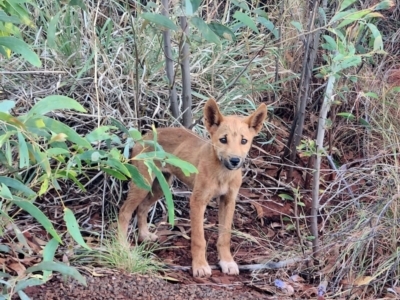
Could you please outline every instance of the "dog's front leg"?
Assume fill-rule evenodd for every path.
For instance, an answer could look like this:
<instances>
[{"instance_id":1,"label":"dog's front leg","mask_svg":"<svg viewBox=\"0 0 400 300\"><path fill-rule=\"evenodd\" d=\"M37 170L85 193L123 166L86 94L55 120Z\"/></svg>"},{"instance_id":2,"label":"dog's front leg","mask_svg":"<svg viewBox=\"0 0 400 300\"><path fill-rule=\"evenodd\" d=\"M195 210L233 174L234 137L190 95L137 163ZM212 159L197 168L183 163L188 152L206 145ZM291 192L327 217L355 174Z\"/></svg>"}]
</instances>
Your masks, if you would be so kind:
<instances>
[{"instance_id":1,"label":"dog's front leg","mask_svg":"<svg viewBox=\"0 0 400 300\"><path fill-rule=\"evenodd\" d=\"M219 212L219 235L217 243L218 252L220 260L219 263L221 267L223 273L231 275L235 275L239 274L239 270L237 265L232 256L230 249L231 233L231 229L234 212L235 208L235 204L238 191L237 189L230 189L227 194L220 197Z\"/></svg>"},{"instance_id":2,"label":"dog's front leg","mask_svg":"<svg viewBox=\"0 0 400 300\"><path fill-rule=\"evenodd\" d=\"M191 242L192 264L193 277L205 277L211 275L211 269L206 259L206 243L204 235L204 229L203 225L206 206L210 199L209 195L205 195L204 189L200 191L201 190L194 189L192 195L190 199L190 209L191 231Z\"/></svg>"}]
</instances>

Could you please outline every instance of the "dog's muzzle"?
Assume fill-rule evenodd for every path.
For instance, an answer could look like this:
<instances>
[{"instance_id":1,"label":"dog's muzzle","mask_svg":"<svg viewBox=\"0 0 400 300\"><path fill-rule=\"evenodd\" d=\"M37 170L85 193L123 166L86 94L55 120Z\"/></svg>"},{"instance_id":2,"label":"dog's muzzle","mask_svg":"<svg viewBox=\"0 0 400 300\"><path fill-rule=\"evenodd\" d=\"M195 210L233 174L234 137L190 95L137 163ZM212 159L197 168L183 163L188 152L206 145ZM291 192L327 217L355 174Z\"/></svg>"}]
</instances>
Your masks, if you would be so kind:
<instances>
[{"instance_id":1,"label":"dog's muzzle","mask_svg":"<svg viewBox=\"0 0 400 300\"><path fill-rule=\"evenodd\" d=\"M232 157L228 159L224 159L223 162L224 166L230 170L234 170L238 169L242 166L243 160L241 158L237 157Z\"/></svg>"}]
</instances>

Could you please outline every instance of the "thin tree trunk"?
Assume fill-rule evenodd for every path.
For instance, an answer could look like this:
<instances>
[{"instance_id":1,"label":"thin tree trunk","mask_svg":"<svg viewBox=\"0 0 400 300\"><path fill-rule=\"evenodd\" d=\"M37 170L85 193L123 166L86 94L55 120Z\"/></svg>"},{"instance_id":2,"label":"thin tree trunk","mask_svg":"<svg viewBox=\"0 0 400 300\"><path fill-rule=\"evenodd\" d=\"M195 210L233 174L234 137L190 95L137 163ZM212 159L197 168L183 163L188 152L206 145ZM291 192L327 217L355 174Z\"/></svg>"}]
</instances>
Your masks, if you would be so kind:
<instances>
[{"instance_id":1,"label":"thin tree trunk","mask_svg":"<svg viewBox=\"0 0 400 300\"><path fill-rule=\"evenodd\" d=\"M164 52L166 64L166 72L169 83L169 89L170 109L173 117L176 119L179 117L179 110L177 98L177 94L175 86L174 77L174 67L172 57L171 45L170 32L168 28L163 31L163 38ZM162 14L167 17L169 16L169 0L162 0Z\"/></svg>"},{"instance_id":2,"label":"thin tree trunk","mask_svg":"<svg viewBox=\"0 0 400 300\"><path fill-rule=\"evenodd\" d=\"M319 41L320 31L317 31L313 34L308 34L305 41L304 48L303 66L299 86L300 94L299 92L296 108L296 112L292 127L290 138L288 140L287 146L284 157L290 156L289 161L290 166L288 172L287 180L291 182L292 173L296 155L296 148L300 143L303 132L306 110L307 100L309 96L309 88L317 50L318 49L315 45L314 41ZM318 0L314 0L314 4L311 17L307 29L309 33L314 29L316 14L318 10L319 2Z\"/></svg>"},{"instance_id":3,"label":"thin tree trunk","mask_svg":"<svg viewBox=\"0 0 400 300\"><path fill-rule=\"evenodd\" d=\"M317 132L317 137L316 142L317 150L315 162L315 170L313 180L312 197L311 220L311 232L314 237L313 244L313 253L316 259L319 255L319 245L318 226L317 217L318 219L319 201L320 173L321 167L321 159L324 152L323 146L325 133L326 122L327 116L331 106L332 102L332 98L335 80L335 75L331 75L328 79L326 90L320 113Z\"/></svg>"},{"instance_id":4,"label":"thin tree trunk","mask_svg":"<svg viewBox=\"0 0 400 300\"><path fill-rule=\"evenodd\" d=\"M186 41L186 37L188 33L188 25L187 21L186 16L180 16L179 19L180 25L183 31L183 35L181 53L181 59L182 81L182 99L183 121L183 125L188 129L192 123L192 114L191 107L192 109L191 86L190 70L189 59L189 47Z\"/></svg>"}]
</instances>

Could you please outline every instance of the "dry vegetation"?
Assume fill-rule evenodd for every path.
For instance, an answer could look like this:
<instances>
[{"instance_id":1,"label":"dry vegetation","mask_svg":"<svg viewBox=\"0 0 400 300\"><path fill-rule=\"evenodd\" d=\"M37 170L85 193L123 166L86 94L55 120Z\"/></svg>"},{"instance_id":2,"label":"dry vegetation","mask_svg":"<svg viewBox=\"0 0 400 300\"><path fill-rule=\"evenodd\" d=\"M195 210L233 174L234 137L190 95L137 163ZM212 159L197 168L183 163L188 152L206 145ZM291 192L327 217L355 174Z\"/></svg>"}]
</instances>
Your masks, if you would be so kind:
<instances>
[{"instance_id":1,"label":"dry vegetation","mask_svg":"<svg viewBox=\"0 0 400 300\"><path fill-rule=\"evenodd\" d=\"M190 45L190 58L194 120L200 119L204 102L210 97L218 98L224 113L248 114L260 101L268 103L271 115L262 136L257 140L246 168L245 188L262 200L254 201L252 215L258 226L279 231L271 244L262 232L255 238L243 233L241 238L252 245L261 245L262 262L304 257L304 262L275 271L256 271L251 278L269 294L276 278L293 288L297 296L310 297L318 294L317 288L326 290L330 298L345 299L375 299L379 297L400 298L399 268L400 230L400 137L400 107L398 102L400 90L400 5L394 6L375 23L382 33L385 55L376 54L364 60L361 66L347 69L345 75L338 78L334 93L338 103L332 107L325 143L327 157L323 157L320 191L321 206L317 225L320 233L320 255L317 262L310 259L311 253L309 221L311 190L309 179L313 165L302 149L298 151L292 176L288 178L288 164L282 157L294 117L303 57L303 35L289 22L297 21L307 28L306 8L302 1L284 1L269 1L267 7L260 1L247 1L250 8L264 7L270 20L281 33L279 40L265 27L257 34L245 26L240 27L232 16L236 8L232 3L209 0L201 7L203 20L227 20L236 35L237 42L223 40L221 45L205 42L194 28ZM17 115L24 113L39 99L54 94L65 95L75 99L89 111L86 115L70 111L55 112L52 116L74 128L78 133L85 134L100 125L110 124L110 119L115 118L127 126L147 130L153 122L157 127L178 126L179 122L170 116L161 31L157 25L145 23L138 15L145 9L160 13L159 3L146 2L147 8L134 1L88 1L86 13L76 6L60 5L57 1L40 0L32 11L36 28L24 28L24 38L41 58L42 68L34 68L16 55L8 59L0 58L0 99L12 99L17 103L13 112ZM92 168L81 181L88 191L83 194L71 181L60 181L61 191L51 190L36 200L36 205L60 227L60 200L73 210L85 235L91 235L87 243L94 248L107 232L106 228L115 220L115 213L126 195L126 184ZM325 79L312 76L302 141L314 141ZM36 234L44 239L45 234L29 216L15 209L9 214L27 239ZM0 242L9 244L16 239L10 220L0 215ZM165 221L165 210L162 203L150 213L152 222ZM50 40L49 23L60 12L55 39ZM59 256L68 261L76 259L69 241L70 250L60 250ZM173 57L178 60L177 50L181 35L172 35ZM182 90L180 68L176 68L176 85L179 96ZM320 48L315 63L315 74L324 63ZM370 7L378 1L369 0L355 4L360 9ZM289 276L299 273L307 282L291 282ZM184 216L188 207L178 203L177 217ZM200 121L193 129L202 136L207 135ZM178 200L183 195L180 184L174 184ZM173 18L181 13L178 4L171 11ZM326 14L330 18L336 5L331 3ZM7 176L9 171L0 166L0 176ZM288 236L297 242L285 247ZM39 188L32 179L29 184L35 191ZM37 263L38 257L24 264ZM292 293L285 287L280 293ZM345 112L352 117L336 115ZM10 267L9 271L19 273L17 269ZM296 206L291 198L301 203ZM6 260L0 252L0 260Z\"/></svg>"}]
</instances>

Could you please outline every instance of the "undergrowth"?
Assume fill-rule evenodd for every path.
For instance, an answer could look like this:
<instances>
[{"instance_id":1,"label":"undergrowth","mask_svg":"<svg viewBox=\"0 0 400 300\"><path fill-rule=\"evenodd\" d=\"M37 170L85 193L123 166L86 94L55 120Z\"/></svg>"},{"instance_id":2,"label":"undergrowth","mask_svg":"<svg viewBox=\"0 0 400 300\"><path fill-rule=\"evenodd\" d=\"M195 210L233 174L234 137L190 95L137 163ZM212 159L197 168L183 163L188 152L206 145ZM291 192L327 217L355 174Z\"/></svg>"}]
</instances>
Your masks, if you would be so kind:
<instances>
[{"instance_id":1,"label":"undergrowth","mask_svg":"<svg viewBox=\"0 0 400 300\"><path fill-rule=\"evenodd\" d=\"M400 168L398 158L400 147L398 129L400 125L398 97L400 80L397 58L399 54L398 3L376 24L383 33L385 50L390 54L383 57L372 56L364 60L362 69L352 68L340 78L335 100L340 100L331 111L328 137L325 146L337 169L333 169L325 156L321 192L320 222L322 262L320 266L299 265L286 273L309 274L319 282L328 281L328 290L332 297L364 298L391 293L399 284L399 252ZM169 113L169 87L165 71L161 28L138 17L143 12L160 13L160 3L132 1L87 1L84 6L68 5L61 1L35 0L36 7L29 6L36 27L23 27L25 40L40 57L43 67L33 68L17 54L0 61L1 87L0 100L13 99L16 104L12 111L17 117L25 114L39 99L55 94L67 96L76 100L87 110L87 114L59 111L51 113L51 117L71 127L78 133L84 135L103 125L111 124L111 119L119 120L128 128L135 127L141 132L148 130L153 123L158 127L180 125ZM266 9L260 1L226 2L210 1L201 7L201 16L208 21L221 21L234 31L236 42L221 38L221 45L206 41L197 28L191 28L190 58L194 120L201 120L203 104L210 97L219 98L220 108L227 114L247 114L261 101L268 103L272 114L258 146L275 151L269 156L252 157L246 175L253 176L256 183L275 191L283 188L288 195L295 189L301 189L301 204L307 203L308 191L303 179L309 170L303 157L298 158L299 181L293 184L283 175L274 181L261 181L256 172L267 172L266 168L252 172L260 161L278 167L288 167L281 159L294 115L295 100L299 92L298 81L300 77L304 39L307 6L300 10L301 0L282 8L279 1L272 1ZM87 192L82 194L71 180L60 181L61 193L45 193L35 204L49 216L55 216L54 222L59 228L61 223L59 217L60 201L76 207L74 211L82 232L95 237L102 236L114 218L112 211L121 204L126 195L126 184L100 170L92 169L81 180ZM104 239L104 245L86 255L96 258L100 265L141 273L159 271L159 265L150 254L154 249L144 245L129 249L112 239ZM303 141L314 139L324 78L313 78ZM25 229L33 235L41 233L30 217L15 211L12 219L0 215L0 235L14 238L9 223ZM258 29L259 34L233 17L235 11L247 12L245 5L253 12L257 7L267 10L270 23L257 23L255 13L250 14ZM308 209L301 207L298 216L281 217L282 224L290 220L290 228L301 226L300 239L309 248ZM179 95L182 90L178 48L182 36L175 34L173 38L173 58L176 69L176 85ZM289 251L281 253L278 243L268 243L269 251L281 254L279 259L305 255L298 246L292 248L295 253ZM193 129L205 137L205 129L199 121ZM171 13L174 22L181 11L177 5ZM366 1L359 10L375 5L375 1ZM246 234L236 232L235 236L252 241ZM0 175L4 176L10 173L1 165ZM41 185L33 184L29 187L37 192ZM334 6L346 1L333 1L330 5ZM0 209L5 210L6 203L0 202ZM119 152L130 152L119 145ZM297 235L296 230L290 229L290 235ZM122 132L115 132L119 136L126 137ZM11 159L19 160L15 153ZM63 255L60 249L56 257ZM293 201L281 198L282 202Z\"/></svg>"}]
</instances>

